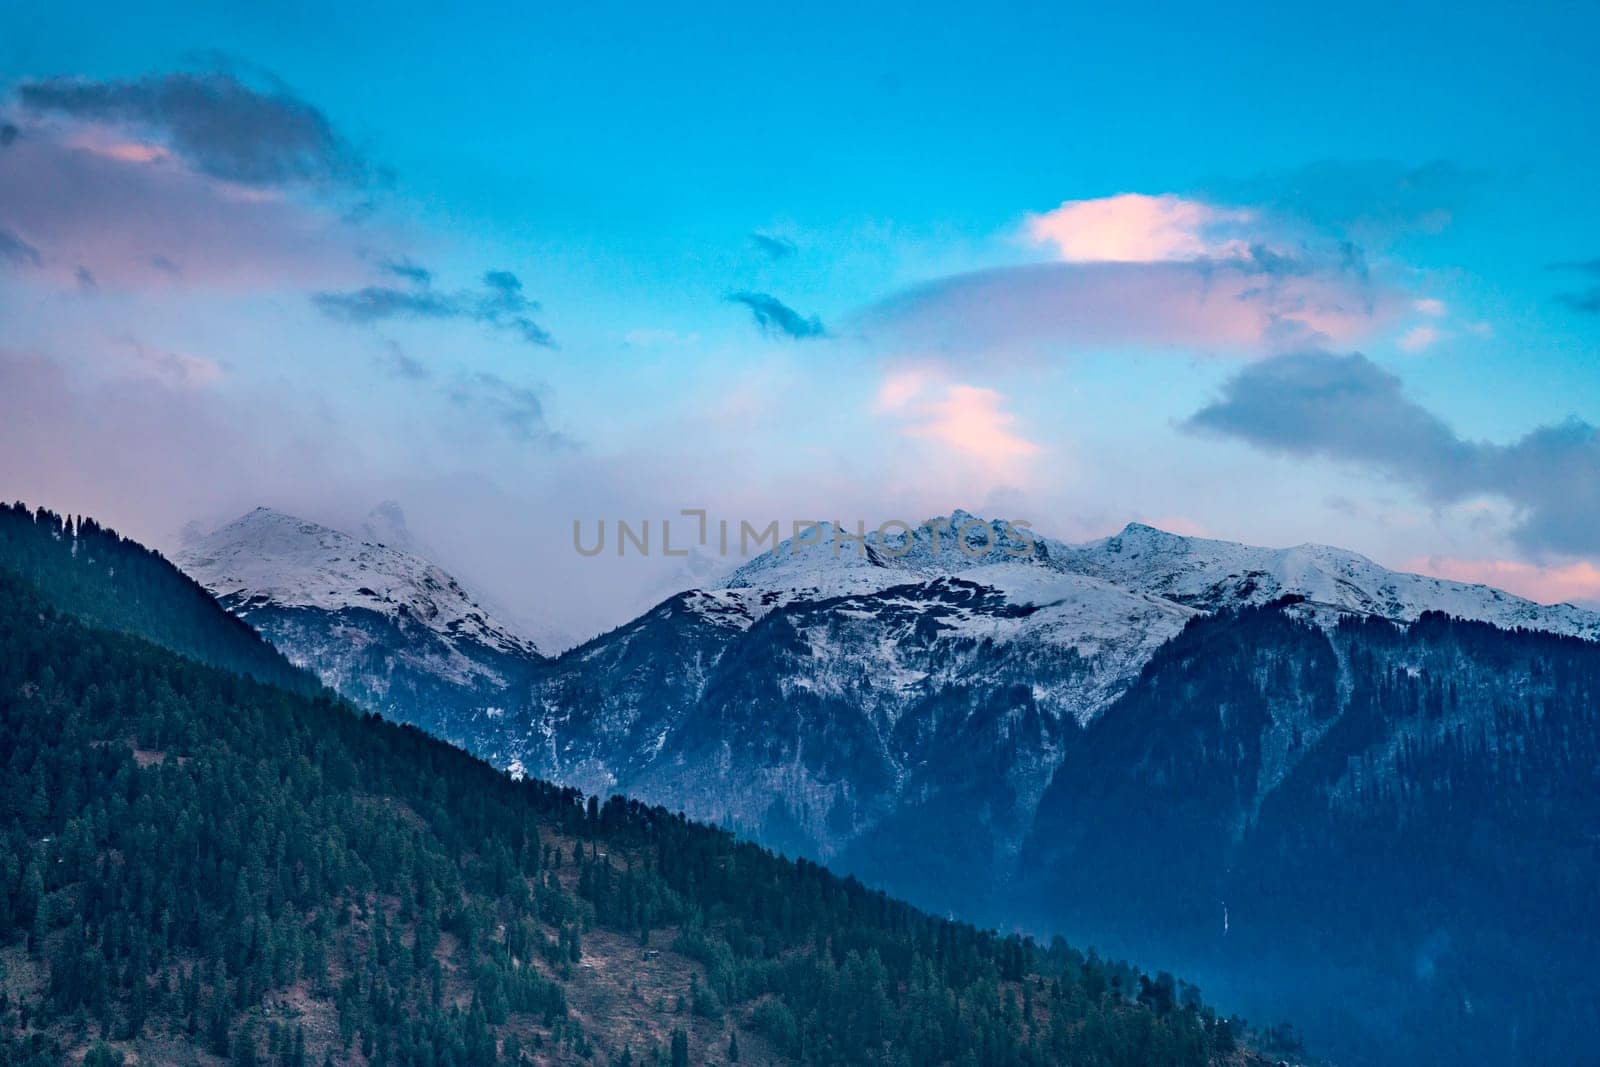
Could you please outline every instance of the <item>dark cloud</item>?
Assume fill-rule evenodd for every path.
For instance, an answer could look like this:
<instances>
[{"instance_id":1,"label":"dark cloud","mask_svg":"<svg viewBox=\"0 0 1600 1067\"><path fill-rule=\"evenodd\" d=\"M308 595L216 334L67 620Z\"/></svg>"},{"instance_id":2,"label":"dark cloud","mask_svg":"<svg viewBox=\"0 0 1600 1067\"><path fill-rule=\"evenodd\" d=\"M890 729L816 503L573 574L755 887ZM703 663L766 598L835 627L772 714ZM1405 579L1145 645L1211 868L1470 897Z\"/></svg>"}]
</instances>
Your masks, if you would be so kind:
<instances>
[{"instance_id":1,"label":"dark cloud","mask_svg":"<svg viewBox=\"0 0 1600 1067\"><path fill-rule=\"evenodd\" d=\"M352 323L369 323L398 318L425 319L458 319L476 322L514 334L525 343L543 347L555 347L552 337L531 317L540 305L524 296L521 281L511 271L488 271L483 278L484 289L479 292L462 291L450 293L426 288L398 288L387 286L369 286L351 291L326 291L312 295L313 303L329 317Z\"/></svg>"},{"instance_id":2,"label":"dark cloud","mask_svg":"<svg viewBox=\"0 0 1600 1067\"><path fill-rule=\"evenodd\" d=\"M749 291L740 291L727 296L729 302L741 304L749 308L762 332L779 334L798 340L826 337L827 333L819 317L814 315L808 318L769 294Z\"/></svg>"},{"instance_id":3,"label":"dark cloud","mask_svg":"<svg viewBox=\"0 0 1600 1067\"><path fill-rule=\"evenodd\" d=\"M786 238L757 231L750 235L751 243L761 252L773 260L782 260L794 255L798 250L794 242Z\"/></svg>"},{"instance_id":4,"label":"dark cloud","mask_svg":"<svg viewBox=\"0 0 1600 1067\"><path fill-rule=\"evenodd\" d=\"M288 184L361 185L371 178L371 169L339 134L322 112L278 86L264 92L246 84L229 72L157 74L133 80L100 81L78 78L55 78L25 82L16 87L16 100L29 112L132 127L156 138L202 173L227 181L258 186L275 186Z\"/></svg>"},{"instance_id":5,"label":"dark cloud","mask_svg":"<svg viewBox=\"0 0 1600 1067\"><path fill-rule=\"evenodd\" d=\"M11 123L0 123L0 148L9 147L17 138L19 134L19 130L17 126Z\"/></svg>"},{"instance_id":6,"label":"dark cloud","mask_svg":"<svg viewBox=\"0 0 1600 1067\"><path fill-rule=\"evenodd\" d=\"M0 228L0 265L27 266L37 267L41 265L42 259L39 250L16 234L4 228Z\"/></svg>"},{"instance_id":7,"label":"dark cloud","mask_svg":"<svg viewBox=\"0 0 1600 1067\"><path fill-rule=\"evenodd\" d=\"M74 277L80 290L86 292L92 292L98 289L98 283L92 271L86 267L81 265L75 268Z\"/></svg>"},{"instance_id":8,"label":"dark cloud","mask_svg":"<svg viewBox=\"0 0 1600 1067\"><path fill-rule=\"evenodd\" d=\"M156 255L150 259L150 265L161 272L174 278L181 278L183 273L181 267L166 256Z\"/></svg>"},{"instance_id":9,"label":"dark cloud","mask_svg":"<svg viewBox=\"0 0 1600 1067\"><path fill-rule=\"evenodd\" d=\"M1441 419L1407 397L1400 380L1359 354L1302 353L1278 357L1247 367L1225 385L1219 400L1196 413L1185 424L1187 429L1239 439L1269 452L1302 456L1317 456L1370 467L1413 487L1434 503L1451 504L1484 494L1504 498L1518 510L1512 537L1526 550L1586 555L1600 552L1600 431L1578 419L1539 427L1509 445L1463 439Z\"/></svg>"},{"instance_id":10,"label":"dark cloud","mask_svg":"<svg viewBox=\"0 0 1600 1067\"><path fill-rule=\"evenodd\" d=\"M406 258L396 260L384 260L379 265L380 269L387 273L419 285L429 285L432 280L432 272Z\"/></svg>"},{"instance_id":11,"label":"dark cloud","mask_svg":"<svg viewBox=\"0 0 1600 1067\"><path fill-rule=\"evenodd\" d=\"M513 307L525 302L522 293L523 286L519 279L512 272L500 270L490 270L483 275L483 282L501 301Z\"/></svg>"},{"instance_id":12,"label":"dark cloud","mask_svg":"<svg viewBox=\"0 0 1600 1067\"><path fill-rule=\"evenodd\" d=\"M330 317L353 323L367 323L394 318L450 318L463 317L467 314L458 298L447 294L379 286L368 286L354 291L317 293L312 297L316 306Z\"/></svg>"},{"instance_id":13,"label":"dark cloud","mask_svg":"<svg viewBox=\"0 0 1600 1067\"><path fill-rule=\"evenodd\" d=\"M1486 178L1443 159L1417 165L1381 160L1323 160L1287 171L1266 174L1243 180L1227 180L1210 183L1207 191L1225 202L1259 205L1281 215L1301 218L1316 226L1371 241L1382 241L1405 232L1437 232L1447 226L1483 185Z\"/></svg>"},{"instance_id":14,"label":"dark cloud","mask_svg":"<svg viewBox=\"0 0 1600 1067\"><path fill-rule=\"evenodd\" d=\"M1559 293L1555 299L1574 310L1590 314L1600 314L1600 286L1592 286L1580 291ZM1600 276L1600 258L1580 261L1570 261L1552 264L1552 269Z\"/></svg>"},{"instance_id":15,"label":"dark cloud","mask_svg":"<svg viewBox=\"0 0 1600 1067\"><path fill-rule=\"evenodd\" d=\"M1600 287L1592 287L1584 291L1558 294L1557 300L1575 310L1590 314L1600 314Z\"/></svg>"},{"instance_id":16,"label":"dark cloud","mask_svg":"<svg viewBox=\"0 0 1600 1067\"><path fill-rule=\"evenodd\" d=\"M485 273L483 281L490 294L489 298L479 303L476 314L478 319L515 333L527 344L555 348L552 336L534 321L530 314L539 310L540 305L524 296L521 280L509 271L493 270Z\"/></svg>"}]
</instances>

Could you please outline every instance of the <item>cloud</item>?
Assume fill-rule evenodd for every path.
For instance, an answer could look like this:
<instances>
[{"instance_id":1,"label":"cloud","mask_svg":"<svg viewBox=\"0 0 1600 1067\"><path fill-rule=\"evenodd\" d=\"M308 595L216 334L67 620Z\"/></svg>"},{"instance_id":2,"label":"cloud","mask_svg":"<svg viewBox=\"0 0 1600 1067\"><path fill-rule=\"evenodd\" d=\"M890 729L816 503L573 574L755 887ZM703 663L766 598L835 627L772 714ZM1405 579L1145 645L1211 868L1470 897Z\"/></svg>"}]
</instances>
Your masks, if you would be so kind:
<instances>
[{"instance_id":1,"label":"cloud","mask_svg":"<svg viewBox=\"0 0 1600 1067\"><path fill-rule=\"evenodd\" d=\"M394 260L384 260L379 263L379 268L384 272L419 285L427 285L431 283L433 275L431 271L405 258Z\"/></svg>"},{"instance_id":2,"label":"cloud","mask_svg":"<svg viewBox=\"0 0 1600 1067\"><path fill-rule=\"evenodd\" d=\"M132 80L98 81L81 78L52 78L20 83L14 92L18 104L27 112L128 129L155 140L206 176L250 186L280 186L290 184L361 185L371 177L371 168L335 130L326 115L278 85L264 91L245 84L228 72L156 74Z\"/></svg>"},{"instance_id":3,"label":"cloud","mask_svg":"<svg viewBox=\"0 0 1600 1067\"><path fill-rule=\"evenodd\" d=\"M1159 348L1253 358L1294 350L1352 344L1416 316L1433 316L1433 302L1420 307L1390 269L1370 263L1362 246L1337 229L1325 229L1272 207L1173 194L1124 193L1102 198L1067 201L1047 212L1025 217L1021 228L1028 243L1047 249L1055 261L999 266L936 278L887 297L854 316L854 331L899 350L950 357L1046 357L1064 352L1115 347Z\"/></svg>"},{"instance_id":4,"label":"cloud","mask_svg":"<svg viewBox=\"0 0 1600 1067\"><path fill-rule=\"evenodd\" d=\"M38 249L11 231L0 227L0 264L39 267L43 260Z\"/></svg>"},{"instance_id":5,"label":"cloud","mask_svg":"<svg viewBox=\"0 0 1600 1067\"><path fill-rule=\"evenodd\" d=\"M143 159L131 153L107 150L105 143L47 126L34 125L0 155L0 228L35 251L46 282L74 286L73 269L82 264L106 287L166 287L177 283L206 288L339 283L359 276L361 265L347 226L312 203L269 189L253 189L212 178L167 155Z\"/></svg>"},{"instance_id":6,"label":"cloud","mask_svg":"<svg viewBox=\"0 0 1600 1067\"><path fill-rule=\"evenodd\" d=\"M1128 345L1257 357L1288 348L1345 343L1380 330L1406 311L1407 303L1365 277L1360 262L1340 256L1295 258L1262 249L1233 259L1153 262L1047 263L994 268L945 277L908 289L866 309L858 318L862 332L896 346L945 355L1035 354Z\"/></svg>"},{"instance_id":7,"label":"cloud","mask_svg":"<svg viewBox=\"0 0 1600 1067\"><path fill-rule=\"evenodd\" d=\"M1516 510L1510 535L1528 552L1591 555L1600 552L1600 435L1594 426L1576 419L1538 427L1507 446L1463 439L1441 419L1407 397L1399 379L1359 354L1340 355L1312 352L1282 356L1247 367L1225 384L1220 398L1186 420L1187 429L1241 440L1268 452L1301 456L1317 456L1371 468L1413 487L1434 504L1458 504L1486 495L1505 499Z\"/></svg>"},{"instance_id":8,"label":"cloud","mask_svg":"<svg viewBox=\"0 0 1600 1067\"><path fill-rule=\"evenodd\" d=\"M758 231L750 234L750 240L755 248L773 260L781 260L793 256L798 250L794 242L786 238Z\"/></svg>"},{"instance_id":9,"label":"cloud","mask_svg":"<svg viewBox=\"0 0 1600 1067\"><path fill-rule=\"evenodd\" d=\"M1559 293L1556 298L1559 302L1576 311L1591 314L1600 314L1600 285L1593 285L1581 291ZM1550 269L1592 275L1600 275L1600 259L1558 262L1550 265Z\"/></svg>"},{"instance_id":10,"label":"cloud","mask_svg":"<svg viewBox=\"0 0 1600 1067\"><path fill-rule=\"evenodd\" d=\"M441 293L377 286L369 286L353 291L315 293L312 298L316 306L331 318L354 323L367 323L396 318L447 318L464 317L467 313L458 298Z\"/></svg>"},{"instance_id":11,"label":"cloud","mask_svg":"<svg viewBox=\"0 0 1600 1067\"><path fill-rule=\"evenodd\" d=\"M798 340L827 337L827 333L819 317L815 315L808 318L770 294L748 291L741 291L729 295L726 300L749 307L756 322L764 333L774 333Z\"/></svg>"},{"instance_id":12,"label":"cloud","mask_svg":"<svg viewBox=\"0 0 1600 1067\"><path fill-rule=\"evenodd\" d=\"M377 357L375 361L379 368L391 377L411 381L425 381L432 377L432 372L425 364L406 353L398 343L390 341L386 343L384 352Z\"/></svg>"},{"instance_id":13,"label":"cloud","mask_svg":"<svg viewBox=\"0 0 1600 1067\"><path fill-rule=\"evenodd\" d=\"M133 355L127 367L132 375L157 381L174 388L198 388L213 385L223 377L222 367L213 359L148 346L136 340L129 339Z\"/></svg>"},{"instance_id":14,"label":"cloud","mask_svg":"<svg viewBox=\"0 0 1600 1067\"><path fill-rule=\"evenodd\" d=\"M1238 239L1219 236L1217 231L1251 221L1250 211L1224 208L1169 194L1156 196L1128 193L1104 198L1066 201L1050 212L1027 217L1026 233L1035 244L1053 244L1061 261L1078 263L1097 262L1147 263L1218 258L1237 254L1245 249Z\"/></svg>"},{"instance_id":15,"label":"cloud","mask_svg":"<svg viewBox=\"0 0 1600 1067\"><path fill-rule=\"evenodd\" d=\"M1399 338L1398 345L1403 351L1410 353L1419 353L1432 346L1445 337L1445 333L1435 326L1425 324L1412 327Z\"/></svg>"},{"instance_id":16,"label":"cloud","mask_svg":"<svg viewBox=\"0 0 1600 1067\"><path fill-rule=\"evenodd\" d=\"M572 442L564 435L551 430L548 425L539 391L535 388L513 383L497 375L486 372L475 372L462 376L448 387L445 395L454 404L492 422L517 441L560 449L572 448Z\"/></svg>"},{"instance_id":17,"label":"cloud","mask_svg":"<svg viewBox=\"0 0 1600 1067\"><path fill-rule=\"evenodd\" d=\"M1263 174L1249 179L1211 182L1207 193L1230 203L1249 203L1277 217L1303 220L1319 230L1341 233L1358 242L1382 244L1406 233L1438 233L1448 226L1485 183L1485 177L1443 159L1417 165L1388 160L1323 160L1290 170Z\"/></svg>"},{"instance_id":18,"label":"cloud","mask_svg":"<svg viewBox=\"0 0 1600 1067\"><path fill-rule=\"evenodd\" d=\"M881 382L876 401L877 411L898 421L902 433L908 437L936 442L991 469L1006 469L1041 452L1041 447L1017 433L1015 416L1003 408L1006 397L994 389L946 381L936 373L913 369L891 373Z\"/></svg>"},{"instance_id":19,"label":"cloud","mask_svg":"<svg viewBox=\"0 0 1600 1067\"><path fill-rule=\"evenodd\" d=\"M1457 581L1488 585L1546 604L1584 601L1593 604L1600 601L1600 567L1588 561L1579 561L1566 564L1545 566L1504 559L1462 559L1433 556L1412 558L1403 565L1404 569Z\"/></svg>"},{"instance_id":20,"label":"cloud","mask_svg":"<svg viewBox=\"0 0 1600 1067\"><path fill-rule=\"evenodd\" d=\"M400 288L372 285L349 291L326 291L313 294L312 301L325 315L341 321L364 324L396 319L457 319L475 322L512 333L526 343L543 347L555 347L553 339L531 316L540 305L524 296L521 281L510 271L492 270L483 275L481 291L444 292L425 287Z\"/></svg>"},{"instance_id":21,"label":"cloud","mask_svg":"<svg viewBox=\"0 0 1600 1067\"><path fill-rule=\"evenodd\" d=\"M1567 306L1577 311L1590 314L1600 314L1600 287L1592 287L1584 291L1559 294L1557 299Z\"/></svg>"}]
</instances>

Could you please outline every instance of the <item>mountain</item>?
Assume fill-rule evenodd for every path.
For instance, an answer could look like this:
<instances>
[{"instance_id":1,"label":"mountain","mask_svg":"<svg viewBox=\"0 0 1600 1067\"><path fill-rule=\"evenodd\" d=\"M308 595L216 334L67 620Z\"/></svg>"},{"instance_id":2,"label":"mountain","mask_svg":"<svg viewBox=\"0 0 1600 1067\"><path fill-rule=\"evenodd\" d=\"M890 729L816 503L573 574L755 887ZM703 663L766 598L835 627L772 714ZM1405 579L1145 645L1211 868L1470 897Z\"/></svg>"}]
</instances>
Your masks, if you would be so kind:
<instances>
[{"instance_id":1,"label":"mountain","mask_svg":"<svg viewBox=\"0 0 1600 1067\"><path fill-rule=\"evenodd\" d=\"M168 649L203 662L311 695L321 688L317 681L293 665L255 630L240 621L218 624L216 604L205 589L180 573L159 554L98 525L93 519L64 517L42 509L31 511L21 503L0 506L0 568L23 574L55 604L101 628L136 633Z\"/></svg>"},{"instance_id":2,"label":"mountain","mask_svg":"<svg viewBox=\"0 0 1600 1067\"><path fill-rule=\"evenodd\" d=\"M1135 522L1116 535L1069 550L1063 564L1074 570L1207 611L1265 604L1287 595L1304 598L1307 609L1410 621L1429 611L1485 622L1507 629L1524 628L1600 640L1600 613L1565 604L1544 606L1490 587L1388 570L1359 554L1328 546L1308 544L1286 549L1259 548L1222 541L1176 535Z\"/></svg>"},{"instance_id":3,"label":"mountain","mask_svg":"<svg viewBox=\"0 0 1600 1067\"><path fill-rule=\"evenodd\" d=\"M492 762L599 792L625 791L705 819L730 824L777 848L840 862L892 884L932 906L972 905L973 880L947 878L957 868L998 873L1014 854L1066 740L1124 688L1148 658L1197 612L1192 608L1060 569L1042 552L1034 558L1000 554L1024 546L998 522L989 526L999 551L973 560L955 547L956 530L973 519L960 513L943 523L944 546L935 549L928 532L889 553L843 545L835 558L831 526L815 548L797 553L789 542L739 568L718 588L675 595L633 622L560 657L535 678L529 701L503 715L476 714L459 736ZM906 869L900 857L925 852L919 868Z\"/></svg>"},{"instance_id":4,"label":"mountain","mask_svg":"<svg viewBox=\"0 0 1600 1067\"><path fill-rule=\"evenodd\" d=\"M451 575L402 547L357 537L262 507L209 533L191 535L176 562L234 613L267 636L291 661L314 672L326 684L365 707L447 737L458 719L472 712L498 710L544 658L535 643L493 617ZM411 544L402 513L390 502L370 516L365 530Z\"/></svg>"},{"instance_id":5,"label":"mountain","mask_svg":"<svg viewBox=\"0 0 1600 1067\"><path fill-rule=\"evenodd\" d=\"M1039 923L1144 959L1160 958L1237 993L1254 1012L1294 1012L1322 1048L1344 1063L1536 1064L1590 1060L1600 1023L1600 985L1592 966L1600 947L1593 892L1600 879L1600 647L1591 642L1426 614L1406 626L1373 617L1348 617L1332 627L1307 624L1286 601L1199 618L1154 657L1138 679L1070 748L1042 799L1025 848L1019 890Z\"/></svg>"},{"instance_id":6,"label":"mountain","mask_svg":"<svg viewBox=\"0 0 1600 1067\"><path fill-rule=\"evenodd\" d=\"M1297 597L1293 612L1331 627L1343 616L1413 620L1430 611L1571 635L1600 635L1600 615L1565 605L1545 607L1484 587L1391 572L1354 553L1318 546L1273 550L1184 537L1133 524L1116 536L1076 547L959 510L898 537L858 539L826 523L746 562L715 588L688 591L554 661L533 679L529 699L508 710L474 712L454 735L495 763L599 792L620 790L747 832L772 846L828 860L935 908L1012 920L1008 882L1041 795L1080 732L1131 685L1158 650L1199 615Z\"/></svg>"},{"instance_id":7,"label":"mountain","mask_svg":"<svg viewBox=\"0 0 1600 1067\"><path fill-rule=\"evenodd\" d=\"M362 714L326 692L310 697L202 663L144 639L172 628L142 608L179 599L189 580L152 562L138 586L102 584L102 559L69 555L42 572L29 561L50 557L64 522L44 514L31 527L38 551L12 554L0 569L0 827L0 1063L37 1067L65 1062L450 1067L539 1064L943 1064L1255 1067L1267 1063L1236 1019L1218 1018L1190 985L1071 950L934 918L805 862L788 862L730 835L616 796L604 802L538 780L516 780L416 730ZM89 625L72 590L98 582L109 597L95 611L139 623L126 633ZM185 629L236 635L241 624L216 606L187 616ZM89 571L82 584L60 580L75 567Z\"/></svg>"}]
</instances>

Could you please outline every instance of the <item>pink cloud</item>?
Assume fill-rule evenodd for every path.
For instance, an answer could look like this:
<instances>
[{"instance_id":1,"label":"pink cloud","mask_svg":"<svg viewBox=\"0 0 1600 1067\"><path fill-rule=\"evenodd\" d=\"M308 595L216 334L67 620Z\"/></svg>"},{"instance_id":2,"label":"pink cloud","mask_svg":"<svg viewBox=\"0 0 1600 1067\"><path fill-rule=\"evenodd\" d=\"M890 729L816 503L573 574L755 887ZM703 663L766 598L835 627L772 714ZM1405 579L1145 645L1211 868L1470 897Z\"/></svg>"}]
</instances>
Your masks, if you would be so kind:
<instances>
[{"instance_id":1,"label":"pink cloud","mask_svg":"<svg viewBox=\"0 0 1600 1067\"><path fill-rule=\"evenodd\" d=\"M1587 560L1558 565L1545 566L1509 560L1491 559L1474 560L1429 556L1407 561L1405 569L1451 580L1483 584L1502 589L1543 604L1580 601L1600 602L1600 567Z\"/></svg>"},{"instance_id":2,"label":"pink cloud","mask_svg":"<svg viewBox=\"0 0 1600 1067\"><path fill-rule=\"evenodd\" d=\"M363 269L348 226L328 209L269 190L248 189L200 174L160 147L119 137L114 130L78 126L65 133L48 126L35 126L0 151L0 223L40 251L44 275L68 285L76 268L87 267L99 284L120 287L166 286L181 278L184 285L221 288L340 283L360 277Z\"/></svg>"},{"instance_id":3,"label":"pink cloud","mask_svg":"<svg viewBox=\"0 0 1600 1067\"><path fill-rule=\"evenodd\" d=\"M1434 345L1445 336L1444 332L1434 326L1425 324L1413 327L1405 332L1399 339L1398 344L1403 351L1410 353L1419 353Z\"/></svg>"},{"instance_id":4,"label":"pink cloud","mask_svg":"<svg viewBox=\"0 0 1600 1067\"><path fill-rule=\"evenodd\" d=\"M889 374L879 388L876 410L899 420L902 433L908 437L932 441L991 470L1013 472L1020 462L1042 452L1040 446L1022 436L1016 428L1017 417L1004 409L1006 397L995 389L945 381L933 373L917 370L903 370Z\"/></svg>"},{"instance_id":5,"label":"pink cloud","mask_svg":"<svg viewBox=\"0 0 1600 1067\"><path fill-rule=\"evenodd\" d=\"M1061 260L1068 262L1112 262L1145 263L1228 257L1246 251L1246 246L1236 239L1222 239L1214 233L1218 228L1250 221L1253 216L1248 210L1223 208L1169 194L1155 196L1127 193L1104 198L1066 201L1052 211L1027 217L1026 233L1037 244L1053 244Z\"/></svg>"},{"instance_id":6,"label":"pink cloud","mask_svg":"<svg viewBox=\"0 0 1600 1067\"><path fill-rule=\"evenodd\" d=\"M1133 263L1048 263L983 270L947 277L907 290L863 312L861 329L901 347L934 353L1032 354L1041 351L1119 346L1169 347L1251 357L1295 347L1351 344L1377 332L1406 311L1409 303L1366 281L1360 273L1333 268L1283 271L1251 260Z\"/></svg>"}]
</instances>

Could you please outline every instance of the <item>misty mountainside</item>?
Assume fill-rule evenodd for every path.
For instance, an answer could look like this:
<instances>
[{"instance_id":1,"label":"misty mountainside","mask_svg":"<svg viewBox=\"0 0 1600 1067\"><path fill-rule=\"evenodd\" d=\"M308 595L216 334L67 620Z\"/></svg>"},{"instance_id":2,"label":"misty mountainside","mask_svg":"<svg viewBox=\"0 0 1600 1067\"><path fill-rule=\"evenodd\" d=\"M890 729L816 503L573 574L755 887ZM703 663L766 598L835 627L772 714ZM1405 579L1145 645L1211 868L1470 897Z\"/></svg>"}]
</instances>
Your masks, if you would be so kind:
<instances>
[{"instance_id":1,"label":"misty mountainside","mask_svg":"<svg viewBox=\"0 0 1600 1067\"><path fill-rule=\"evenodd\" d=\"M831 526L799 548L790 540L742 565L716 588L679 593L636 620L557 659L535 677L530 699L504 712L477 712L453 734L492 762L599 792L623 791L736 828L776 847L823 858L935 907L1011 917L1008 880L1042 794L1084 728L1132 684L1156 651L1202 613L1298 596L1292 612L1328 627L1345 616L1414 620L1430 610L1567 634L1600 634L1600 615L1568 606L1542 607L1495 590L1391 572L1355 554L1318 546L1273 551L1173 535L1135 524L1113 537L1076 547L960 512L922 525L910 539L858 542Z\"/></svg>"},{"instance_id":2,"label":"misty mountainside","mask_svg":"<svg viewBox=\"0 0 1600 1067\"><path fill-rule=\"evenodd\" d=\"M557 659L536 680L530 701L503 717L479 716L462 738L491 761L593 790L638 793L697 817L728 823L776 847L826 859L846 859L850 845L914 807L923 817L891 831L897 839L945 824L936 810L959 811L985 871L1016 850L1066 736L1116 695L1150 655L1196 613L1188 607L1055 568L1045 557L1007 553L1024 547L998 522L989 527L997 550L972 559L954 547L955 528L973 519L944 520L942 548L934 548L925 532L895 556L845 543L834 556L830 529L821 543L796 555L788 542L740 567L717 588L679 593L636 620Z\"/></svg>"},{"instance_id":3,"label":"misty mountainside","mask_svg":"<svg viewBox=\"0 0 1600 1067\"><path fill-rule=\"evenodd\" d=\"M1019 891L1038 923L1143 959L1159 958L1226 989L1254 1012L1293 1012L1319 1047L1345 1063L1533 1064L1591 1061L1600 1024L1600 914L1600 646L1584 640L1426 614L1408 625L1353 615L1330 627L1306 624L1288 601L1199 619L1159 651L1134 685L1071 744L1038 809L1024 852Z\"/></svg>"},{"instance_id":4,"label":"misty mountainside","mask_svg":"<svg viewBox=\"0 0 1600 1067\"><path fill-rule=\"evenodd\" d=\"M357 536L261 507L210 532L191 530L175 561L233 613L261 632L295 664L313 672L323 683L364 707L448 737L456 720L477 711L496 709L520 692L544 658L534 641L497 619L444 570L412 553L402 514L390 503L375 509Z\"/></svg>"},{"instance_id":5,"label":"misty mountainside","mask_svg":"<svg viewBox=\"0 0 1600 1067\"><path fill-rule=\"evenodd\" d=\"M162 559L92 523L19 510L0 560L0 978L0 1064L43 1067L66 1063L284 1067L462 1067L666 1064L1054 1065L1264 1067L1283 1042L1216 1014L1190 984L1075 950L933 917L805 861L791 862L724 832L618 796L602 801L537 779L516 779L422 732L362 712L325 689L303 695L203 661L200 652L234 648L245 627Z\"/></svg>"}]
</instances>

